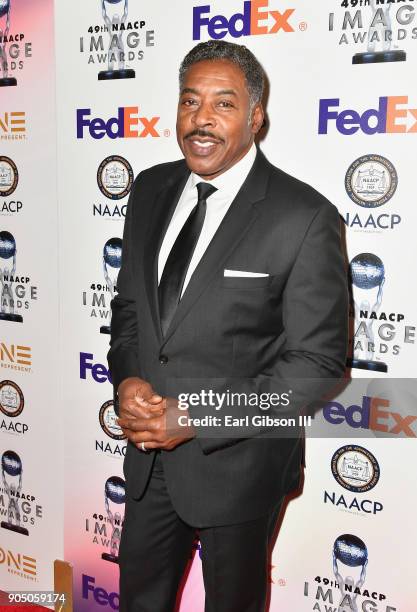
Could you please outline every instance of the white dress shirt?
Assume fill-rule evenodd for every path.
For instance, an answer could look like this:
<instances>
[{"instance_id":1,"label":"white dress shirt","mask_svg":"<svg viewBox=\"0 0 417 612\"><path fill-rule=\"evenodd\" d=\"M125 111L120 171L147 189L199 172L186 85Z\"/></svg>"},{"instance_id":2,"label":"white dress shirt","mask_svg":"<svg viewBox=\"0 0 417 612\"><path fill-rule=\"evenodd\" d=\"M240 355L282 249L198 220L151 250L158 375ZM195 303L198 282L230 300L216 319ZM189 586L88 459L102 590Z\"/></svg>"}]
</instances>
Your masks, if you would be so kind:
<instances>
[{"instance_id":1,"label":"white dress shirt","mask_svg":"<svg viewBox=\"0 0 417 612\"><path fill-rule=\"evenodd\" d=\"M197 203L198 197L196 184L202 181L211 184L218 189L207 200L206 214L201 232L188 268L183 287L181 298L194 271L217 230L230 206L248 175L256 156L256 147L254 143L245 156L228 170L214 179L209 181L191 172L174 212L161 246L158 259L158 285L170 252L178 235L193 209Z\"/></svg>"}]
</instances>

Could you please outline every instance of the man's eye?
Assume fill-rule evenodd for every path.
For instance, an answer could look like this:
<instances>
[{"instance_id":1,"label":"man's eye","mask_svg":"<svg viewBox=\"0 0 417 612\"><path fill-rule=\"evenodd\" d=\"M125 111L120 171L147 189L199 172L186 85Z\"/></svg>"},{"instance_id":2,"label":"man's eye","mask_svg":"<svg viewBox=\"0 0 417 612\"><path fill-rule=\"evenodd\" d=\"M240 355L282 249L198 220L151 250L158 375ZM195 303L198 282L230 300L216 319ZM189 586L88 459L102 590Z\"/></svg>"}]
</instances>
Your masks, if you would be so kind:
<instances>
[{"instance_id":1,"label":"man's eye","mask_svg":"<svg viewBox=\"0 0 417 612\"><path fill-rule=\"evenodd\" d=\"M220 101L219 104L221 107L230 108L234 107L233 106L232 102L231 102L227 100L222 100L224 101Z\"/></svg>"},{"instance_id":2,"label":"man's eye","mask_svg":"<svg viewBox=\"0 0 417 612\"><path fill-rule=\"evenodd\" d=\"M187 99L183 100L182 104L186 106L190 106L196 104L196 100L190 99Z\"/></svg>"}]
</instances>

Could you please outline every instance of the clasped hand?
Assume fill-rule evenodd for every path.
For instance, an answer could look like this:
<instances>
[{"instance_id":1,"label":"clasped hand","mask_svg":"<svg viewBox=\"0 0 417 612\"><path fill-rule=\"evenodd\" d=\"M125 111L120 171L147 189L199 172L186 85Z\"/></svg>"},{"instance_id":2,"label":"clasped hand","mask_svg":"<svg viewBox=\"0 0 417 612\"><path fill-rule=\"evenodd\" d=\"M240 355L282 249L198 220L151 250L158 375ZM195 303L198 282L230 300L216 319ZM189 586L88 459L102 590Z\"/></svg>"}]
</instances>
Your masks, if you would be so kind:
<instances>
[{"instance_id":1,"label":"clasped hand","mask_svg":"<svg viewBox=\"0 0 417 612\"><path fill-rule=\"evenodd\" d=\"M179 411L177 400L170 398L164 398L156 393L149 383L138 377L131 377L124 380L118 387L119 407L119 417L117 421L126 437L136 446L143 449L142 442L146 450L158 449L171 450L180 444L193 437L195 433L192 427L179 426L177 417L185 411Z\"/></svg>"}]
</instances>

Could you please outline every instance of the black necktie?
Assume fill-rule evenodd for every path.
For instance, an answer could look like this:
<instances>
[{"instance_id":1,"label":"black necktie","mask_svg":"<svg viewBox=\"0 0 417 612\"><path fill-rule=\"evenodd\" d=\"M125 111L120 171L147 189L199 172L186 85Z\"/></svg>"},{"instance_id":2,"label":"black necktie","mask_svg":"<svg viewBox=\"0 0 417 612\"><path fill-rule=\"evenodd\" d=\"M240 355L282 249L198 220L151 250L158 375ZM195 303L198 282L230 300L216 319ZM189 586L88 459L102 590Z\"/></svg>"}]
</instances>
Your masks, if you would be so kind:
<instances>
[{"instance_id":1,"label":"black necktie","mask_svg":"<svg viewBox=\"0 0 417 612\"><path fill-rule=\"evenodd\" d=\"M196 205L191 212L187 220L178 235L167 259L160 281L158 290L160 317L162 332L164 336L172 320L181 297L181 293L188 268L204 222L206 211L206 199L217 190L214 186L208 183L201 182L197 184L198 200Z\"/></svg>"}]
</instances>

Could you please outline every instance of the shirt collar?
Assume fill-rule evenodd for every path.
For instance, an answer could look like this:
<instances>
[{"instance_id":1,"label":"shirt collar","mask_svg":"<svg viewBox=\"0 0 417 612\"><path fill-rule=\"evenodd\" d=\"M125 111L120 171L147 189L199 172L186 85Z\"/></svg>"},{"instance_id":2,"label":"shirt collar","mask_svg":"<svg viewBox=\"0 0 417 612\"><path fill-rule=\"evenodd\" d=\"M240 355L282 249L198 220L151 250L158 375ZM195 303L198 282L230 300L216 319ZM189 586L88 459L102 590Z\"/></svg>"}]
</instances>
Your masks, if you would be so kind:
<instances>
[{"instance_id":1,"label":"shirt collar","mask_svg":"<svg viewBox=\"0 0 417 612\"><path fill-rule=\"evenodd\" d=\"M193 172L191 174L191 187L195 188L197 184L202 181L211 184L224 194L227 193L237 193L245 180L255 160L257 150L254 142L251 147L244 157L235 164L228 170L217 177L210 181L201 177Z\"/></svg>"}]
</instances>

